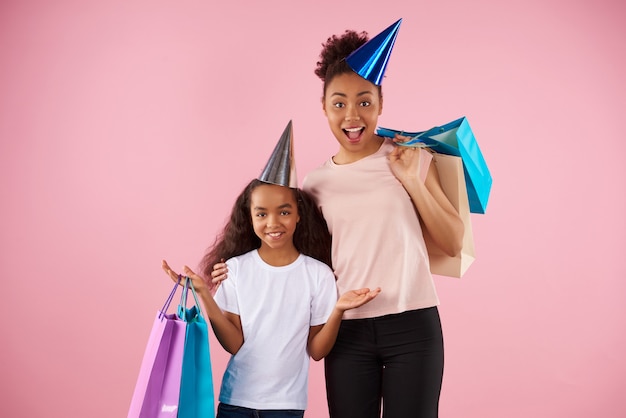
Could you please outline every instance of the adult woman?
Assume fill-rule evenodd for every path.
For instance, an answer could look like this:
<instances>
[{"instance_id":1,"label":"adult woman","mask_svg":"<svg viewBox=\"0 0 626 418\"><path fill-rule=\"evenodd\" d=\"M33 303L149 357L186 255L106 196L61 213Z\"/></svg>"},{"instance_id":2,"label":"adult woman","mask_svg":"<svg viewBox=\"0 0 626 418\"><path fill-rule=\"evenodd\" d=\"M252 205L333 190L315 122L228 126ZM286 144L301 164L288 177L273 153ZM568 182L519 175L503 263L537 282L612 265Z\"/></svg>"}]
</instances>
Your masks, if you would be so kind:
<instances>
[{"instance_id":1,"label":"adult woman","mask_svg":"<svg viewBox=\"0 0 626 418\"><path fill-rule=\"evenodd\" d=\"M347 31L341 36L332 36L325 43L315 72L324 82L322 104L331 130L339 144L338 152L305 178L303 187L317 199L333 237L333 263L339 289L363 287L365 283L382 287L381 295L369 304L345 314L335 346L325 361L328 400L331 417L379 417L382 397L385 417L436 417L443 372L443 339L437 307L439 303L430 271L422 231L425 227L435 241L446 253L453 255L460 252L464 228L461 220L441 189L435 164L430 164L426 172L424 165L431 162L425 150L398 146L374 133L383 107L382 88L356 73L345 58L368 41L366 33Z\"/></svg>"}]
</instances>

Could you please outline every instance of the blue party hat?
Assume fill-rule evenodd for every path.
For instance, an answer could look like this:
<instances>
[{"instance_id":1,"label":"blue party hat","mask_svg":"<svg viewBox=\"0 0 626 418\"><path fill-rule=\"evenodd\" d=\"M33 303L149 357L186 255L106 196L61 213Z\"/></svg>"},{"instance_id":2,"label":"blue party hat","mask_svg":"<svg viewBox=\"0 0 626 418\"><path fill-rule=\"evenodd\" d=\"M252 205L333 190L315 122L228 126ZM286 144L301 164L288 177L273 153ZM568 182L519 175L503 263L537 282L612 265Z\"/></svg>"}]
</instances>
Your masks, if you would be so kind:
<instances>
[{"instance_id":1,"label":"blue party hat","mask_svg":"<svg viewBox=\"0 0 626 418\"><path fill-rule=\"evenodd\" d=\"M293 134L292 121L290 120L283 132L264 169L257 179L267 183L293 188L298 188L296 170L293 151Z\"/></svg>"},{"instance_id":2,"label":"blue party hat","mask_svg":"<svg viewBox=\"0 0 626 418\"><path fill-rule=\"evenodd\" d=\"M376 85L380 86L382 82L388 61L394 45L402 19L399 20L361 46L350 54L345 60L348 64L357 74Z\"/></svg>"}]
</instances>

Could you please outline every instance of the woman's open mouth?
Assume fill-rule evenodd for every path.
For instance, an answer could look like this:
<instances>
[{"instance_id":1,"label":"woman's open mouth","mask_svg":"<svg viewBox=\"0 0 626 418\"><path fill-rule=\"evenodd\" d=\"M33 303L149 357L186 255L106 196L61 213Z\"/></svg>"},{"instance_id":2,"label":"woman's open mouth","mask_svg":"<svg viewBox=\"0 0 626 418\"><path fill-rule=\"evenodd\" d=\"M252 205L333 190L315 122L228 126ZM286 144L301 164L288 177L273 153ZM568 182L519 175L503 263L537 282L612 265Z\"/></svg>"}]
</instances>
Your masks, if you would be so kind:
<instances>
[{"instance_id":1,"label":"woman's open mouth","mask_svg":"<svg viewBox=\"0 0 626 418\"><path fill-rule=\"evenodd\" d=\"M354 128L349 128L343 129L343 130L347 137L350 142L358 142L360 139L363 132L365 128L363 127L356 127Z\"/></svg>"}]
</instances>

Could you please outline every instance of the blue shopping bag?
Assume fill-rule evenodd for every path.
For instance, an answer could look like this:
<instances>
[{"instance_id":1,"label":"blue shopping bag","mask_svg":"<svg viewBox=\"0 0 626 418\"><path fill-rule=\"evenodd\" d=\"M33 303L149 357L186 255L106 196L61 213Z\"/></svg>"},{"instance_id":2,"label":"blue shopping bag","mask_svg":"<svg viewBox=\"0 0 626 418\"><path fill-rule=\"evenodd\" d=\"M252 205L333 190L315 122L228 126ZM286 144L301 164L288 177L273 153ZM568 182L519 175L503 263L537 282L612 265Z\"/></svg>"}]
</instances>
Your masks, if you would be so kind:
<instances>
[{"instance_id":1,"label":"blue shopping bag","mask_svg":"<svg viewBox=\"0 0 626 418\"><path fill-rule=\"evenodd\" d=\"M378 135L393 138L396 133L412 138L401 145L405 146L428 147L436 152L447 155L460 156L463 162L467 193L471 213L484 214L489 199L492 183L492 177L472 130L466 117L462 117L444 125L434 127L426 131L418 132L409 132L379 127L376 131Z\"/></svg>"},{"instance_id":2,"label":"blue shopping bag","mask_svg":"<svg viewBox=\"0 0 626 418\"><path fill-rule=\"evenodd\" d=\"M178 414L178 418L215 418L214 388L213 383L207 323L202 313L195 290L190 278L186 278L182 301L179 307L179 315L187 322L182 367L182 373L180 385L180 396ZM187 300L187 294L190 289L196 304L188 309L186 308Z\"/></svg>"}]
</instances>

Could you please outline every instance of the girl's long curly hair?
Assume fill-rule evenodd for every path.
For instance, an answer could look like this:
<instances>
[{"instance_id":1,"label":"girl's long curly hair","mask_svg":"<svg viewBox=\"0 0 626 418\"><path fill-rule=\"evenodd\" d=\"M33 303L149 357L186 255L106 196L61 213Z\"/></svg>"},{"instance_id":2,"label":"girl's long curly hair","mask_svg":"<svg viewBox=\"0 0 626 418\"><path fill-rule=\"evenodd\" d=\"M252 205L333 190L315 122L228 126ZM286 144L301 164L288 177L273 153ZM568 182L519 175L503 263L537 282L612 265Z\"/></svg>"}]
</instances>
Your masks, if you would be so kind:
<instances>
[{"instance_id":1,"label":"girl's long curly hair","mask_svg":"<svg viewBox=\"0 0 626 418\"><path fill-rule=\"evenodd\" d=\"M250 209L252 192L259 186L268 184L254 178L244 189L237 198L233 206L230 217L223 229L218 235L201 260L200 269L206 278L210 278L215 264L232 257L241 255L258 248L261 246L261 240L255 233L253 228ZM332 268L331 257L331 236L326 222L314 199L307 193L299 189L291 189L294 194L300 219L296 227L293 238L294 245L299 252L323 262Z\"/></svg>"},{"instance_id":2,"label":"girl's long curly hair","mask_svg":"<svg viewBox=\"0 0 626 418\"><path fill-rule=\"evenodd\" d=\"M328 38L326 42L322 44L322 51L320 52L319 59L316 64L315 74L323 81L323 92L326 93L326 88L333 78L341 74L353 72L352 68L347 63L345 58L369 40L367 31L357 32L353 30L346 30L341 36L333 35ZM378 85L379 91L382 93Z\"/></svg>"}]
</instances>

